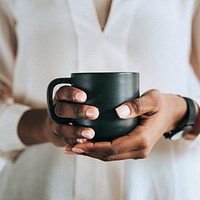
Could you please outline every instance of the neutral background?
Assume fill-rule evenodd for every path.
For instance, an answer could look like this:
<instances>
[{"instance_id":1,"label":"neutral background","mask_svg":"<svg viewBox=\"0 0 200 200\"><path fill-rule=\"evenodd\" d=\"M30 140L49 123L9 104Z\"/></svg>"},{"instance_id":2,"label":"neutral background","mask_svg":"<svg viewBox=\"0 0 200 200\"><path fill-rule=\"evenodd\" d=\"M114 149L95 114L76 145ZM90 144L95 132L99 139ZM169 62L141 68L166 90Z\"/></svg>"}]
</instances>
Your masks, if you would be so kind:
<instances>
[{"instance_id":1,"label":"neutral background","mask_svg":"<svg viewBox=\"0 0 200 200\"><path fill-rule=\"evenodd\" d=\"M5 163L5 161L4 160L0 158L0 171L2 169Z\"/></svg>"}]
</instances>

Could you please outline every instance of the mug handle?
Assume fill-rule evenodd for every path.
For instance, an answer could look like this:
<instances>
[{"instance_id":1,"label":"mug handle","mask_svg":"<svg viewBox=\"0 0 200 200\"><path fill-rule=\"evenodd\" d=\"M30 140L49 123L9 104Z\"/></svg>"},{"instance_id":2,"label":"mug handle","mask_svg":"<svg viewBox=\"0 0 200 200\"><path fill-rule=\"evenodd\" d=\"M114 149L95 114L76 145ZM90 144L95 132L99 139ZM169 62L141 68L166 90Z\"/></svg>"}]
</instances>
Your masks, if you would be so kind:
<instances>
[{"instance_id":1,"label":"mug handle","mask_svg":"<svg viewBox=\"0 0 200 200\"><path fill-rule=\"evenodd\" d=\"M73 122L73 119L67 118L58 117L55 113L54 110L55 105L54 107L53 102L53 91L56 85L61 84L71 84L71 78L59 78L52 80L49 84L47 88L47 106L48 112L51 118L58 123L64 124L67 123Z\"/></svg>"}]
</instances>

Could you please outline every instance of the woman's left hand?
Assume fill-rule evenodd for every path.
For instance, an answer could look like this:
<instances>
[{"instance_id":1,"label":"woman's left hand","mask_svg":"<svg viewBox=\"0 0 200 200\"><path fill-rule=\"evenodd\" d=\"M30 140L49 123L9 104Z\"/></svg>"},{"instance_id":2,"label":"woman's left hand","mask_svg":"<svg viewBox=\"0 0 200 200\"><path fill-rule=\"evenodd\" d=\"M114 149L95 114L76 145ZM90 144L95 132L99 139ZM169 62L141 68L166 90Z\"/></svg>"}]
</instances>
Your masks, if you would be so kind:
<instances>
[{"instance_id":1,"label":"woman's left hand","mask_svg":"<svg viewBox=\"0 0 200 200\"><path fill-rule=\"evenodd\" d=\"M183 98L176 95L168 94L163 94L157 90L149 90L141 96L141 97L125 103L116 109L116 111L119 117L125 120L139 116L139 123L130 133L126 135L116 139L110 142L94 142L88 141L84 143L73 146L68 145L66 148L66 153L75 153L85 155L105 161L121 160L128 159L137 159L146 158L149 154L152 148L159 139L166 132L170 131L176 127L179 122L183 119L186 113L187 108L185 100Z\"/></svg>"}]
</instances>

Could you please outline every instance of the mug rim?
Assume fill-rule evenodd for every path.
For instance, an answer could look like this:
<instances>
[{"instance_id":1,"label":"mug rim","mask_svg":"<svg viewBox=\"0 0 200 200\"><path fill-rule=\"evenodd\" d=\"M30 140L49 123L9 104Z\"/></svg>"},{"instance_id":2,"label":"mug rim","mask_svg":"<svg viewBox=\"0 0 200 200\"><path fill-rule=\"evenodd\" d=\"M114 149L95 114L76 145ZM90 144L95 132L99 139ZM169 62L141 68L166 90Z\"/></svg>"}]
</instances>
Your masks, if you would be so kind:
<instances>
[{"instance_id":1,"label":"mug rim","mask_svg":"<svg viewBox=\"0 0 200 200\"><path fill-rule=\"evenodd\" d=\"M108 74L112 75L123 74L130 74L139 75L139 72L74 72L70 74L73 75L82 75L80 74L86 75L86 74L90 75L94 74L95 75L104 75Z\"/></svg>"}]
</instances>

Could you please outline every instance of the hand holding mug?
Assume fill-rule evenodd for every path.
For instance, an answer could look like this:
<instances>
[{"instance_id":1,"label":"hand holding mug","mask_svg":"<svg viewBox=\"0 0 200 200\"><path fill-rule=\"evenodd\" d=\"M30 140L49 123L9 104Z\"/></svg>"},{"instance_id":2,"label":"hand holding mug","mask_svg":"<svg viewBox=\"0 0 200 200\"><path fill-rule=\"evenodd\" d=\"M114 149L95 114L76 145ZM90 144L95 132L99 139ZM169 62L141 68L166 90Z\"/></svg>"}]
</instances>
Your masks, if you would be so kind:
<instances>
[{"instance_id":1,"label":"hand holding mug","mask_svg":"<svg viewBox=\"0 0 200 200\"><path fill-rule=\"evenodd\" d=\"M26 145L30 145L49 142L59 147L65 147L66 144L75 145L75 144L87 141L87 139L92 139L95 133L93 129L89 127L84 127L72 125L68 123L58 123L50 117L45 108L34 108L26 111L22 116L19 123L18 128L18 135L22 142ZM52 99L53 103L53 107L54 111L58 117L76 118L80 118L90 120L94 120L98 118L99 112L96 107L82 104L88 98L85 92L75 87L63 86L55 94L54 99Z\"/></svg>"},{"instance_id":2,"label":"hand holding mug","mask_svg":"<svg viewBox=\"0 0 200 200\"><path fill-rule=\"evenodd\" d=\"M112 72L108 73L73 73L71 78L59 78L54 80L49 84L47 92L47 97L48 109L49 113L53 120L60 124L66 125L71 124L76 127L82 127L92 128L95 132L95 136L91 139L94 141L110 141L116 138L128 133L136 126L138 122L138 118L133 118L125 120L119 118L116 113L115 108L125 102L135 98L139 97L139 74L130 72ZM76 98L69 97L67 92L70 88L85 91L87 98L83 99L84 101L73 104ZM56 100L59 100L53 102L52 98L53 94L54 87L59 84L67 84L72 86L65 86L59 89L59 90L56 94ZM98 111L98 117L94 118L88 117L89 111L95 107ZM70 113L76 113L76 115L70 115ZM82 103L86 105L80 104Z\"/></svg>"},{"instance_id":3,"label":"hand holding mug","mask_svg":"<svg viewBox=\"0 0 200 200\"><path fill-rule=\"evenodd\" d=\"M110 142L98 142L94 143L90 141L83 144L78 144L74 146L68 145L66 149L66 153L74 152L80 154L99 159L104 161L108 161L130 159L137 159L146 158L157 141L162 137L164 133L174 129L178 122L182 120L186 112L186 103L184 99L176 95L167 94L163 94L157 90L150 90L145 93L139 98L126 102L122 105L116 109L119 116L126 120L127 119L131 119L139 116L140 118L139 124L132 130L128 134L114 140Z\"/></svg>"},{"instance_id":4,"label":"hand holding mug","mask_svg":"<svg viewBox=\"0 0 200 200\"><path fill-rule=\"evenodd\" d=\"M99 117L99 111L96 107L88 105L82 104L86 101L87 97L87 96L85 92L77 88L69 86L63 86L56 91L55 96L53 100L54 110L56 116L60 118L76 119L77 118L81 119L94 120ZM95 133L93 129L89 127L77 126L73 125L70 123L58 123L50 118L49 118L48 122L49 126L49 132L52 133L48 135L49 139L48 140L58 146L66 146L66 144L75 145L73 144L85 142L87 139L91 139L94 137Z\"/></svg>"}]
</instances>

